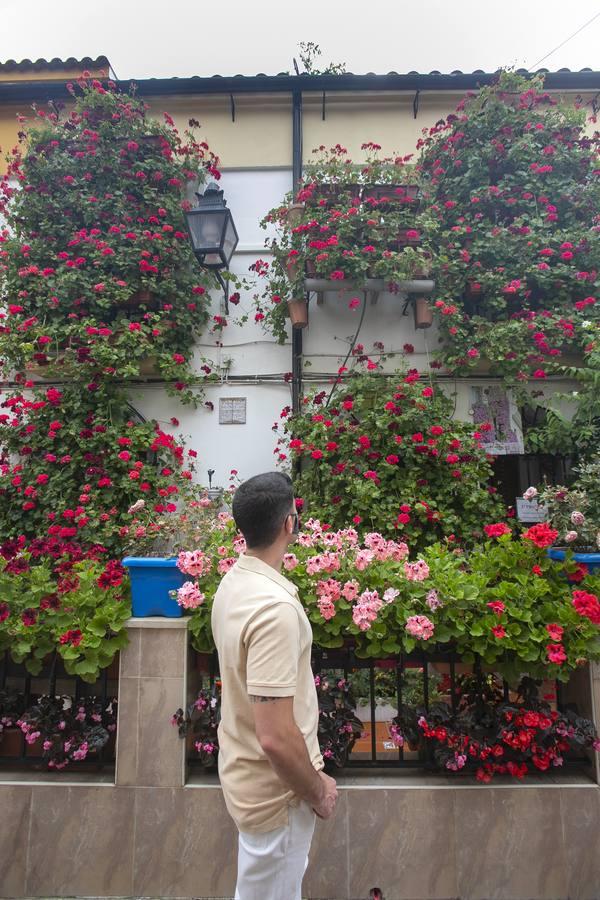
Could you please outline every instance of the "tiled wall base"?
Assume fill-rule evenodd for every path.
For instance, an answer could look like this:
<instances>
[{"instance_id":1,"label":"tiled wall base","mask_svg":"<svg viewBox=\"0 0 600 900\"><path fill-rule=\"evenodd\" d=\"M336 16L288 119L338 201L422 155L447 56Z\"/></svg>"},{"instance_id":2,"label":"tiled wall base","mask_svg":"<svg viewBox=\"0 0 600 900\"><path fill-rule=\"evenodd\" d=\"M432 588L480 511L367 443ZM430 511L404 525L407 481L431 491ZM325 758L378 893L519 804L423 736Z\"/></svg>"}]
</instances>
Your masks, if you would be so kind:
<instances>
[{"instance_id":1,"label":"tiled wall base","mask_svg":"<svg viewBox=\"0 0 600 900\"><path fill-rule=\"evenodd\" d=\"M331 822L318 822L302 896L312 898L366 898L375 884L383 888L387 900L437 900L453 898L464 900L597 900L600 896L600 788L593 786L434 788L342 788L338 812ZM170 898L233 897L237 838L218 787L137 787L102 785L72 785L0 784L0 897L151 897Z\"/></svg>"}]
</instances>

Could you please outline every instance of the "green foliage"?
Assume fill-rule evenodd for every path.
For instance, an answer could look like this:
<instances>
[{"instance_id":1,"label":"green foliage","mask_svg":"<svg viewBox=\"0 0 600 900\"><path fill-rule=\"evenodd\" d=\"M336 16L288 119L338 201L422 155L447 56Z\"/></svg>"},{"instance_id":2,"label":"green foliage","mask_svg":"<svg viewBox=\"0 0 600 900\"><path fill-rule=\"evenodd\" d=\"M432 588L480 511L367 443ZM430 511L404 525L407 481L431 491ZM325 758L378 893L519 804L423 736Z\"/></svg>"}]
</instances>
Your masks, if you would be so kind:
<instances>
[{"instance_id":1,"label":"green foliage","mask_svg":"<svg viewBox=\"0 0 600 900\"><path fill-rule=\"evenodd\" d=\"M132 614L124 574L120 568L89 559L67 563L64 556L57 563L48 552L39 557L25 552L17 560L3 561L0 576L0 651L9 650L14 661L25 664L28 671L35 675L40 672L45 659L57 649L68 674L80 676L83 680L92 683L97 680L100 670L110 664L118 650L127 645L125 623Z\"/></svg>"}]
</instances>

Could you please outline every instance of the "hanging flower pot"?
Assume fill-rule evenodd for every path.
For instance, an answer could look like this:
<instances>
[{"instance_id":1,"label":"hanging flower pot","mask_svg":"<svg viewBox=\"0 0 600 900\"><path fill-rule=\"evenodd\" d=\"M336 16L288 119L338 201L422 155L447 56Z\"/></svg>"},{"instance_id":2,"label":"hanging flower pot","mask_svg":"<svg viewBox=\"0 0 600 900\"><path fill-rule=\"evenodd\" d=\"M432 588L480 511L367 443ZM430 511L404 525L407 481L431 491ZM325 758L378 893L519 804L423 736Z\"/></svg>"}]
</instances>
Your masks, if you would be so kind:
<instances>
[{"instance_id":1,"label":"hanging flower pot","mask_svg":"<svg viewBox=\"0 0 600 900\"><path fill-rule=\"evenodd\" d=\"M472 298L481 296L482 292L482 285L478 282L470 281L467 285L467 295Z\"/></svg>"},{"instance_id":2,"label":"hanging flower pot","mask_svg":"<svg viewBox=\"0 0 600 900\"><path fill-rule=\"evenodd\" d=\"M414 302L414 321L415 329L425 329L431 327L433 320L433 311L429 301L426 297L417 297Z\"/></svg>"},{"instance_id":3,"label":"hanging flower pot","mask_svg":"<svg viewBox=\"0 0 600 900\"><path fill-rule=\"evenodd\" d=\"M156 308L157 304L157 299L151 291L145 288L143 288L133 293L126 301L124 305L128 307L138 307L143 305L149 308Z\"/></svg>"},{"instance_id":4,"label":"hanging flower pot","mask_svg":"<svg viewBox=\"0 0 600 900\"><path fill-rule=\"evenodd\" d=\"M294 228L301 220L305 207L303 203L293 203L282 212L281 217L282 221L286 223L290 228Z\"/></svg>"},{"instance_id":5,"label":"hanging flower pot","mask_svg":"<svg viewBox=\"0 0 600 900\"><path fill-rule=\"evenodd\" d=\"M421 235L419 231L415 229L403 229L398 232L397 241L400 246L415 246L420 244L421 240Z\"/></svg>"},{"instance_id":6,"label":"hanging flower pot","mask_svg":"<svg viewBox=\"0 0 600 900\"><path fill-rule=\"evenodd\" d=\"M156 356L148 356L146 357L142 357L139 362L139 368L140 376L147 377L160 377L160 371L158 365L158 361Z\"/></svg>"},{"instance_id":7,"label":"hanging flower pot","mask_svg":"<svg viewBox=\"0 0 600 900\"><path fill-rule=\"evenodd\" d=\"M291 322L293 328L298 329L305 328L308 324L308 307L306 299L300 298L301 299L288 300L287 306Z\"/></svg>"}]
</instances>

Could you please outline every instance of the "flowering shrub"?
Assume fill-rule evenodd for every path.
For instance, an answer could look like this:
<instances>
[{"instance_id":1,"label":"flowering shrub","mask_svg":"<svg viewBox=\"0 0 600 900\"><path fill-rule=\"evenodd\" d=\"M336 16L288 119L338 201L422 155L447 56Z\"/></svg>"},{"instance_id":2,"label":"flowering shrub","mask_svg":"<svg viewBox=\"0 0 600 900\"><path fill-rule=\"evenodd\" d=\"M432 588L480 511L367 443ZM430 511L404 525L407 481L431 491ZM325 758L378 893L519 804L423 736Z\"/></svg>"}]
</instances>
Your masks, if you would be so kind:
<instances>
[{"instance_id":1,"label":"flowering shrub","mask_svg":"<svg viewBox=\"0 0 600 900\"><path fill-rule=\"evenodd\" d=\"M40 673L45 658L55 650L63 661L67 674L78 675L88 683L97 680L100 670L109 665L118 650L127 645L125 623L131 614L124 569L116 560L101 560L105 553L101 547L85 552L76 545L50 538L46 540L36 540L27 545L21 540L5 541L0 547L0 653L9 650L14 661L24 664L33 675Z\"/></svg>"},{"instance_id":2,"label":"flowering shrub","mask_svg":"<svg viewBox=\"0 0 600 900\"><path fill-rule=\"evenodd\" d=\"M418 193L409 157L381 157L381 146L371 142L362 146L367 158L363 165L353 163L346 149L339 144L328 150L323 146L314 151L314 161L305 167L305 180L296 196L287 195L283 204L271 210L261 222L262 227L276 226L276 237L267 239L265 245L274 257L270 265L261 260L251 266L263 287L256 296L256 318L282 342L285 338L286 302L304 296L304 277L308 275L339 283L340 289L357 290L369 278L383 279L389 290L396 291L398 282L418 277L427 277L431 264L431 251L423 244L415 223L418 206Z\"/></svg>"},{"instance_id":3,"label":"flowering shrub","mask_svg":"<svg viewBox=\"0 0 600 900\"><path fill-rule=\"evenodd\" d=\"M37 538L49 537L85 546L101 545L110 552L119 553L133 529L141 539L152 521L175 513L177 499L190 493L195 451L188 451L154 421L135 421L135 413L123 396L104 391L102 383L96 383L94 391L82 395L79 387L71 383L60 388L46 387L9 394L0 407L0 531L5 538L25 537L27 541ZM135 503L139 506L136 514L128 512Z\"/></svg>"},{"instance_id":4,"label":"flowering shrub","mask_svg":"<svg viewBox=\"0 0 600 900\"><path fill-rule=\"evenodd\" d=\"M535 676L565 679L583 661L600 656L598 624L600 620L600 581L572 562L557 563L548 559L544 547L524 536L515 541L506 533L465 554L437 544L424 550L418 559L410 563L408 545L371 532L361 540L354 527L336 530L309 519L292 550L284 558L284 572L296 586L312 626L314 643L322 647L340 647L351 640L357 656L376 658L419 650L434 652L442 646L454 650L463 661L473 663L477 656L514 682L525 672ZM203 599L191 611L190 630L194 646L201 652L213 649L210 620L213 597L224 571L233 565L245 547L228 514L222 514L196 564L195 584Z\"/></svg>"},{"instance_id":5,"label":"flowering shrub","mask_svg":"<svg viewBox=\"0 0 600 900\"><path fill-rule=\"evenodd\" d=\"M414 369L405 373L397 372L390 376L353 372L336 386L329 398L324 390L304 398L301 415L287 418L278 456L285 461L287 445L299 473L295 479L296 494L303 499L303 511L338 528L351 521L360 531L377 530L390 537L399 536L415 549L445 537L469 544L482 536L481 522L499 515L501 507L489 482L493 470L481 445L482 430L452 418L453 403L436 384L423 383Z\"/></svg>"},{"instance_id":6,"label":"flowering shrub","mask_svg":"<svg viewBox=\"0 0 600 900\"><path fill-rule=\"evenodd\" d=\"M0 183L0 208L8 222L0 234L0 290L7 303L0 329L0 353L6 367L22 372L36 365L49 375L74 378L85 384L100 377L106 380L139 378L142 358L150 356L171 391L185 401L193 401L191 359L194 341L207 322L210 276L198 273L182 214L190 205L184 190L203 181L207 172L218 179L217 159L204 142L199 142L189 130L182 139L167 114L164 125L146 118L146 104L132 95L119 93L115 85L82 79L71 89L76 102L64 120L58 113L37 109L31 122L22 119L21 146L10 156L7 174ZM211 367L206 362L202 373L210 375Z\"/></svg>"},{"instance_id":7,"label":"flowering shrub","mask_svg":"<svg viewBox=\"0 0 600 900\"><path fill-rule=\"evenodd\" d=\"M600 751L600 740L597 736L592 722L579 716L572 707L560 712L538 697L538 684L527 677L521 681L514 700L504 701L502 688L495 676L490 675L477 686L472 678L463 680L457 712L453 712L452 705L437 702L429 710L404 707L401 715L394 720L395 742L401 746L405 736L431 750L434 764L446 772L457 772L475 768L478 781L489 783L496 774L507 774L520 780L532 771L543 772L563 765L565 755L574 752L579 755L588 746Z\"/></svg>"},{"instance_id":8,"label":"flowering shrub","mask_svg":"<svg viewBox=\"0 0 600 900\"><path fill-rule=\"evenodd\" d=\"M77 699L70 696L53 696L42 695L35 704L23 713L15 724L20 727L28 744L41 743L43 759L47 760L48 769L62 770L72 761L84 761L90 753L98 752L108 742L110 735L116 731L117 723L117 698L110 698L104 706L100 698L88 697ZM1 750L1 731L0 733L0 754Z\"/></svg>"},{"instance_id":9,"label":"flowering shrub","mask_svg":"<svg viewBox=\"0 0 600 900\"><path fill-rule=\"evenodd\" d=\"M419 143L421 184L427 208L418 226L437 249L435 272L440 327L444 338L443 361L453 373L466 375L480 358L490 361L492 371L518 381L530 377L541 380L564 364L566 352L587 353L597 333L598 309L595 295L599 265L597 138L584 134L585 112L560 103L543 91L543 77L524 78L513 73L502 73L497 83L461 100L456 112L429 129Z\"/></svg>"},{"instance_id":10,"label":"flowering shrub","mask_svg":"<svg viewBox=\"0 0 600 900\"><path fill-rule=\"evenodd\" d=\"M582 464L573 470L574 477L572 487L544 485L539 492L539 500L548 510L550 522L556 531L556 536L559 544L569 546L573 549L587 550L592 552L600 550L600 456L596 455L591 461ZM524 493L529 499L538 496L538 489L531 487Z\"/></svg>"}]
</instances>

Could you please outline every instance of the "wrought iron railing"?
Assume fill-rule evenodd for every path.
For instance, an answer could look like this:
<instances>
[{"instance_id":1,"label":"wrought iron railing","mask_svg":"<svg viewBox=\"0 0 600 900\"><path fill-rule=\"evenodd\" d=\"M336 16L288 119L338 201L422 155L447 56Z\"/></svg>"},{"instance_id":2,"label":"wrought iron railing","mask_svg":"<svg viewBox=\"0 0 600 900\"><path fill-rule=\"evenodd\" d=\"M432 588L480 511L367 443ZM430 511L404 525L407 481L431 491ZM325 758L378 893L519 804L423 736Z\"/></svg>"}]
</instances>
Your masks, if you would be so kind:
<instances>
[{"instance_id":1,"label":"wrought iron railing","mask_svg":"<svg viewBox=\"0 0 600 900\"><path fill-rule=\"evenodd\" d=\"M17 696L17 715L7 717L13 721L20 713L34 706L40 697L70 697L75 705L85 699L97 698L102 711L114 700L114 719L116 724L116 700L118 693L118 655L109 667L101 671L99 679L93 683L85 682L81 678L68 674L59 655L55 652L44 664L39 674L33 675L26 670L25 666L14 662L8 650L0 658L0 694L5 696L7 691ZM0 743L0 768L46 768L46 763L40 741L28 745L25 733L13 725L4 729ZM114 767L116 732L115 728L105 746L89 754L84 761L71 760L68 764L68 770L109 770ZM0 708L0 719L6 712Z\"/></svg>"},{"instance_id":2,"label":"wrought iron railing","mask_svg":"<svg viewBox=\"0 0 600 900\"><path fill-rule=\"evenodd\" d=\"M466 677L471 678L474 697L482 696L492 673L476 658L474 664L467 664L451 652L414 653L381 659L366 659L357 657L352 647L325 649L314 647L312 657L313 673L331 679L343 679L352 685L357 715L363 724L363 733L354 745L346 765L357 768L412 768L428 766L432 760L432 743L420 741L418 745L412 746L406 742L400 748L395 744L390 726L397 713L405 707L418 707L428 712L434 703L447 703L453 713L457 712ZM192 651L192 670L196 672L197 686L212 687L219 674L217 654L197 654ZM563 684L549 679L540 691L552 708L560 710L563 705ZM505 702L516 701L516 688L495 675L495 680ZM188 746L190 764L198 763L191 739ZM193 692L193 680L189 685Z\"/></svg>"}]
</instances>

